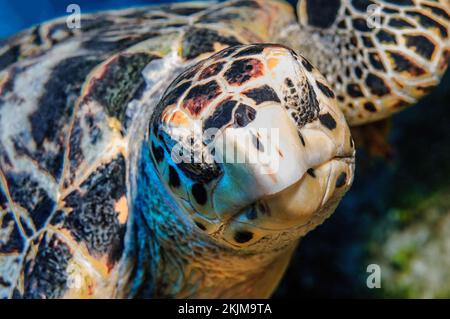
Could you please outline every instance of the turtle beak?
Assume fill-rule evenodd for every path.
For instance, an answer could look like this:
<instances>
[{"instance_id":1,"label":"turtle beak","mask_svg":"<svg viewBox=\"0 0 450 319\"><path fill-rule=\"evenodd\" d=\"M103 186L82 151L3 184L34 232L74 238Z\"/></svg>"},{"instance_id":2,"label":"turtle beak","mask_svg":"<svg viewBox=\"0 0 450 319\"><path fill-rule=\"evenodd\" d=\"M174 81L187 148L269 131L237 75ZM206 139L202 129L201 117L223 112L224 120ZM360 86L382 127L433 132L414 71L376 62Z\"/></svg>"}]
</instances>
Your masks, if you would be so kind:
<instances>
[{"instance_id":1,"label":"turtle beak","mask_svg":"<svg viewBox=\"0 0 450 319\"><path fill-rule=\"evenodd\" d=\"M329 202L339 200L350 186L353 179L354 161L354 151L348 128L340 113L333 114L338 126L332 131L321 125L320 121L311 122L299 130L287 112L277 103L258 110L255 119L248 126L240 128L227 128L216 140L216 160L222 160L225 174L213 191L213 206L216 214L224 219L236 216L236 211L242 209L252 203L264 200L270 210L272 218L258 221L259 226L274 229L282 229L307 222L307 220Z\"/></svg>"},{"instance_id":2,"label":"turtle beak","mask_svg":"<svg viewBox=\"0 0 450 319\"><path fill-rule=\"evenodd\" d=\"M301 127L297 126L290 116L282 106L275 104L259 109L254 121L244 128L227 128L217 141L224 144L225 148L216 147L218 157L224 161L223 165L225 173L213 191L213 201L215 212L225 224L222 230L222 237L226 243L238 247L254 247L263 238L283 238L283 242L295 241L320 224L333 213L339 202L351 185L354 177L354 144L343 115L333 104L324 101L317 118ZM247 162L229 161L239 156ZM248 136L239 140L235 136Z\"/></svg>"}]
</instances>

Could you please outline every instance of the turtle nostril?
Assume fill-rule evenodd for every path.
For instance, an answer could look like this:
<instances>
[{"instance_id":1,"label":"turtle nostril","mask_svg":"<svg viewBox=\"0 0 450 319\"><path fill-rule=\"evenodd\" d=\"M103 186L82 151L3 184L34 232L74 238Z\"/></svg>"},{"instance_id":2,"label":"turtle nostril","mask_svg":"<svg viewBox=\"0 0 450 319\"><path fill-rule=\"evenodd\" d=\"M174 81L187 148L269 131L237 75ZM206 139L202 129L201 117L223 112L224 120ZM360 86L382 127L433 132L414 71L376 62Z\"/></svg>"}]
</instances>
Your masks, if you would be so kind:
<instances>
[{"instance_id":1,"label":"turtle nostril","mask_svg":"<svg viewBox=\"0 0 450 319\"><path fill-rule=\"evenodd\" d=\"M315 172L316 171L312 168L311 168L307 170L307 172L310 176L314 178L316 177Z\"/></svg>"},{"instance_id":2,"label":"turtle nostril","mask_svg":"<svg viewBox=\"0 0 450 319\"><path fill-rule=\"evenodd\" d=\"M242 244L247 242L251 240L253 237L253 233L248 231L239 231L235 233L234 240L238 243Z\"/></svg>"}]
</instances>

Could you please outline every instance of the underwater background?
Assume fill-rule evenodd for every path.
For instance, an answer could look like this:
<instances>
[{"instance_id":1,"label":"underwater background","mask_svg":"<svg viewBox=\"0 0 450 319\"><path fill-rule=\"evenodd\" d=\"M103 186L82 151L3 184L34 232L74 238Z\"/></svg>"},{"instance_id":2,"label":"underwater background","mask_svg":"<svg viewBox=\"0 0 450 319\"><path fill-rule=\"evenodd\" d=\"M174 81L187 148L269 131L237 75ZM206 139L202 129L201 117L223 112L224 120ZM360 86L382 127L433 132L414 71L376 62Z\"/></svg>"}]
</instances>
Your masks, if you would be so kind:
<instances>
[{"instance_id":1,"label":"underwater background","mask_svg":"<svg viewBox=\"0 0 450 319\"><path fill-rule=\"evenodd\" d=\"M449 71L439 87L417 105L393 117L388 139L394 153L387 159L370 157L365 150L358 149L355 183L332 217L302 240L286 274L273 298L291 298L306 297L310 298L329 297L374 298L378 297L417 298L450 298L450 76ZM36 1L14 0L0 0L0 38L7 37L22 29L54 17L65 15L67 6L72 3L80 5L82 12L168 2L175 1L117 0L42 0ZM371 263L381 266L381 289L369 289L366 284L368 275L367 268Z\"/></svg>"}]
</instances>

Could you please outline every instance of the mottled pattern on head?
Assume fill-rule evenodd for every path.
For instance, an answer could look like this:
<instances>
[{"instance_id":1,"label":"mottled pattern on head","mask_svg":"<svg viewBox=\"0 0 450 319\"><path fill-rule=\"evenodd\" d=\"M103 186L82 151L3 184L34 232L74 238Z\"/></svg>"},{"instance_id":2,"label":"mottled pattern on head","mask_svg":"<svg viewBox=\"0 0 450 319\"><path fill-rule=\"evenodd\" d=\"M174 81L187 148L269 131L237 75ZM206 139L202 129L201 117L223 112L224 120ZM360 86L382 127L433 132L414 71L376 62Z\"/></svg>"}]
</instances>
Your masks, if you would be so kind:
<instances>
[{"instance_id":1,"label":"mottled pattern on head","mask_svg":"<svg viewBox=\"0 0 450 319\"><path fill-rule=\"evenodd\" d=\"M172 83L153 114L149 129L152 157L160 175L183 208L200 230L219 240L236 247L244 246L261 249L288 244L290 240L306 233L329 215L332 204L337 202L351 182L353 174L351 160L347 163L335 159L353 156L353 146L344 117L336 108L335 97L327 82L307 60L281 45L259 45L237 46L226 49L190 68ZM228 163L223 145L247 154L269 152L269 139L256 129L278 129L281 141L272 157L279 160L279 167L260 176L249 163ZM242 136L248 132L251 136L249 145L228 141L235 131ZM309 183L313 184L318 181L316 194L306 199L300 194ZM297 211L292 212L280 202L295 201L296 195L304 201L297 207ZM182 147L185 158L177 151L177 147ZM276 138L270 133L266 133L268 138ZM205 134L211 129L214 134Z\"/></svg>"}]
</instances>

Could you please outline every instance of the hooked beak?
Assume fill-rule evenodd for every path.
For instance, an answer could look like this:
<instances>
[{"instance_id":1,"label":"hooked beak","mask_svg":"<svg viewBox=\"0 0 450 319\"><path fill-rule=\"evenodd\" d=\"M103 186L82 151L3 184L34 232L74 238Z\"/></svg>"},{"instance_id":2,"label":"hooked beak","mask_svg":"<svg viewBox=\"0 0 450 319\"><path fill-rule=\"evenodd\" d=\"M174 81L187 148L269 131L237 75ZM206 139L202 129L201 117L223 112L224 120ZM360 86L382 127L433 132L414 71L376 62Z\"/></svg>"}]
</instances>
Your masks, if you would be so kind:
<instances>
[{"instance_id":1,"label":"hooked beak","mask_svg":"<svg viewBox=\"0 0 450 319\"><path fill-rule=\"evenodd\" d=\"M228 128L216 139L216 160L223 162L224 176L215 188L213 200L215 213L223 217L235 215L236 211L255 201L265 200L270 210L274 213L266 225L262 220L258 220L258 225L265 228L280 229L302 224L318 210L336 197L337 203L352 183L354 167L354 150L348 128L337 128L335 132L330 132L319 123L310 123L298 130L286 111L277 103L260 109L254 121L244 128ZM342 114L336 113L334 118L339 118Z\"/></svg>"}]
</instances>

